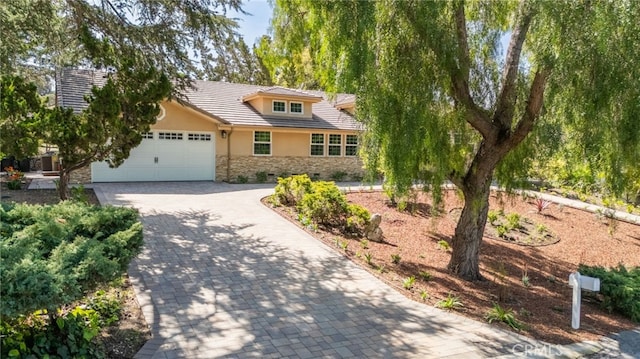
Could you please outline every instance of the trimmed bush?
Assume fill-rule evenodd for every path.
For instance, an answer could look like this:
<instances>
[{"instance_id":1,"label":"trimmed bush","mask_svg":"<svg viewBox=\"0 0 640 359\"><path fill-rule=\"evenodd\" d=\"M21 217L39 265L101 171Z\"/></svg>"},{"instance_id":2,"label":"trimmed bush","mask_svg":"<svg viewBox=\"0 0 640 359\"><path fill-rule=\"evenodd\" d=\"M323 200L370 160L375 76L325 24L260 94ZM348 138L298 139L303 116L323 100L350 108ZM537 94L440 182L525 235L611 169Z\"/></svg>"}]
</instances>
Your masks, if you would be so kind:
<instances>
[{"instance_id":1,"label":"trimmed bush","mask_svg":"<svg viewBox=\"0 0 640 359\"><path fill-rule=\"evenodd\" d=\"M278 183L275 188L274 199L276 203L284 205L296 205L303 197L307 193L312 192L312 182L308 175L304 174L302 175L297 175L285 178L278 177Z\"/></svg>"},{"instance_id":2,"label":"trimmed bush","mask_svg":"<svg viewBox=\"0 0 640 359\"><path fill-rule=\"evenodd\" d=\"M615 311L631 319L636 322L640 322L640 267L636 267L629 270L622 265L615 268L606 269L599 266L590 266L580 265L578 270L581 274L594 277L599 278L601 282L601 288L600 293L603 298L601 305L610 312Z\"/></svg>"},{"instance_id":3,"label":"trimmed bush","mask_svg":"<svg viewBox=\"0 0 640 359\"><path fill-rule=\"evenodd\" d=\"M278 184L272 197L272 202L284 205L295 205L300 217L318 224L336 228L349 234L361 235L371 219L369 211L358 205L348 203L345 195L333 182L321 181L314 182L306 175L298 175L286 178L278 178Z\"/></svg>"},{"instance_id":4,"label":"trimmed bush","mask_svg":"<svg viewBox=\"0 0 640 359\"><path fill-rule=\"evenodd\" d=\"M335 226L339 225L347 211L347 202L345 196L335 184L334 182L318 181L320 182L313 182L311 190L304 194L302 198L297 205L298 211L318 224L331 225Z\"/></svg>"}]
</instances>

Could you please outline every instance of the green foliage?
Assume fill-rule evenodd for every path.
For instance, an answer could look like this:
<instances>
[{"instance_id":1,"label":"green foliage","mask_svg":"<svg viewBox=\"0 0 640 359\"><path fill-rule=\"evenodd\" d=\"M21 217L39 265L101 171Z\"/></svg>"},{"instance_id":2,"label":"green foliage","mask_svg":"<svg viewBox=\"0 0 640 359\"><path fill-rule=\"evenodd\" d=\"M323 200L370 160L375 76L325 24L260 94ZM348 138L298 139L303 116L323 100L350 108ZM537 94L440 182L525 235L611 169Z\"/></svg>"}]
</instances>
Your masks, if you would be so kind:
<instances>
[{"instance_id":1,"label":"green foliage","mask_svg":"<svg viewBox=\"0 0 640 359\"><path fill-rule=\"evenodd\" d=\"M497 233L498 237L502 238L506 238L505 237L509 230L506 226L500 225L499 225L495 228Z\"/></svg>"},{"instance_id":2,"label":"green foliage","mask_svg":"<svg viewBox=\"0 0 640 359\"><path fill-rule=\"evenodd\" d=\"M71 188L70 193L71 191L71 198L73 201L77 201L85 203L89 203L89 198L86 192L84 185L80 184Z\"/></svg>"},{"instance_id":3,"label":"green foliage","mask_svg":"<svg viewBox=\"0 0 640 359\"><path fill-rule=\"evenodd\" d=\"M41 113L44 105L37 92L37 88L35 84L26 82L23 78L15 76L7 76L3 71L3 75L0 79L0 134L0 154L11 155L19 157L26 157L37 153L41 131L41 126L37 125L41 119Z\"/></svg>"},{"instance_id":4,"label":"green foliage","mask_svg":"<svg viewBox=\"0 0 640 359\"><path fill-rule=\"evenodd\" d=\"M275 188L275 192L272 198L275 203L287 205L295 205L300 218L305 218L315 223L340 229L349 234L361 234L370 219L370 212L361 206L348 203L344 194L333 182L318 181L313 183L307 174L278 179L278 183Z\"/></svg>"},{"instance_id":5,"label":"green foliage","mask_svg":"<svg viewBox=\"0 0 640 359\"><path fill-rule=\"evenodd\" d=\"M268 176L267 172L263 171L262 171L255 173L257 183L263 183L267 182Z\"/></svg>"},{"instance_id":6,"label":"green foliage","mask_svg":"<svg viewBox=\"0 0 640 359\"><path fill-rule=\"evenodd\" d=\"M399 264L401 260L401 258L400 254L391 254L391 260L393 264Z\"/></svg>"},{"instance_id":7,"label":"green foliage","mask_svg":"<svg viewBox=\"0 0 640 359\"><path fill-rule=\"evenodd\" d=\"M421 271L419 272L419 276L422 280L426 281L430 281L432 278L432 274L426 271Z\"/></svg>"},{"instance_id":8,"label":"green foliage","mask_svg":"<svg viewBox=\"0 0 640 359\"><path fill-rule=\"evenodd\" d=\"M63 202L54 206L37 206L22 204L1 206L0 215L2 223L2 240L0 244L0 266L1 282L0 286L3 304L0 310L1 318L13 318L41 309L53 310L80 298L98 285L107 283L125 272L129 263L139 251L142 245L142 227L134 210L114 207L93 207L77 202Z\"/></svg>"},{"instance_id":9,"label":"green foliage","mask_svg":"<svg viewBox=\"0 0 640 359\"><path fill-rule=\"evenodd\" d=\"M505 309L501 307L498 303L494 303L492 308L486 313L485 318L489 323L493 323L495 321L502 322L508 325L515 330L520 330L523 328L523 324L518 321L515 317L514 311L511 309Z\"/></svg>"},{"instance_id":10,"label":"green foliage","mask_svg":"<svg viewBox=\"0 0 640 359\"><path fill-rule=\"evenodd\" d=\"M89 300L87 308L93 310L98 313L100 318L99 321L101 327L109 326L120 319L122 308L120 301L116 297L109 295L103 290L98 290Z\"/></svg>"},{"instance_id":11,"label":"green foliage","mask_svg":"<svg viewBox=\"0 0 640 359\"><path fill-rule=\"evenodd\" d=\"M581 274L594 277L599 278L601 282L601 288L600 292L603 297L602 306L610 312L615 311L627 317L636 322L640 322L640 267L636 267L629 269L620 264L617 268L606 269L599 266L592 266L580 265L578 270Z\"/></svg>"},{"instance_id":12,"label":"green foliage","mask_svg":"<svg viewBox=\"0 0 640 359\"><path fill-rule=\"evenodd\" d=\"M310 218L315 222L321 224L338 226L347 209L347 202L345 196L333 182L328 182L320 181L318 182L313 182L312 188L310 192L304 194L297 206L298 210Z\"/></svg>"},{"instance_id":13,"label":"green foliage","mask_svg":"<svg viewBox=\"0 0 640 359\"><path fill-rule=\"evenodd\" d=\"M338 242L341 249L346 252L348 250L348 246L349 242L345 240L342 240Z\"/></svg>"},{"instance_id":14,"label":"green foliage","mask_svg":"<svg viewBox=\"0 0 640 359\"><path fill-rule=\"evenodd\" d=\"M355 204L347 204L347 214L346 225L345 229L349 232L354 233L361 234L365 227L369 224L371 216L369 211L365 208L359 205Z\"/></svg>"},{"instance_id":15,"label":"green foliage","mask_svg":"<svg viewBox=\"0 0 640 359\"><path fill-rule=\"evenodd\" d=\"M95 310L78 306L70 311L56 317L53 321L41 314L34 313L28 317L22 317L12 321L4 321L0 326L0 332L2 336L2 347L0 357L21 357L28 358L32 357L53 358L105 358L105 352L96 344L95 339L106 320Z\"/></svg>"},{"instance_id":16,"label":"green foliage","mask_svg":"<svg viewBox=\"0 0 640 359\"><path fill-rule=\"evenodd\" d=\"M429 297L429 295L427 291L425 290L421 290L420 292L420 296L421 300L426 301Z\"/></svg>"},{"instance_id":17,"label":"green foliage","mask_svg":"<svg viewBox=\"0 0 640 359\"><path fill-rule=\"evenodd\" d=\"M373 257L371 253L368 252L364 254L364 259L367 264L371 266L373 265Z\"/></svg>"},{"instance_id":18,"label":"green foliage","mask_svg":"<svg viewBox=\"0 0 640 359\"><path fill-rule=\"evenodd\" d=\"M520 222L521 218L519 214L517 213L511 213L506 216L507 222L507 228L510 229L518 229L521 227Z\"/></svg>"},{"instance_id":19,"label":"green foliage","mask_svg":"<svg viewBox=\"0 0 640 359\"><path fill-rule=\"evenodd\" d=\"M498 219L499 214L498 212L494 210L490 210L488 213L487 217L489 222L491 225L495 225L495 224Z\"/></svg>"},{"instance_id":20,"label":"green foliage","mask_svg":"<svg viewBox=\"0 0 640 359\"><path fill-rule=\"evenodd\" d=\"M437 243L438 249L445 251L449 251L451 248L450 244L445 240L439 240Z\"/></svg>"},{"instance_id":21,"label":"green foliage","mask_svg":"<svg viewBox=\"0 0 640 359\"><path fill-rule=\"evenodd\" d=\"M362 239L360 242L360 244L363 250L364 249L368 249L369 247L369 241L366 239Z\"/></svg>"},{"instance_id":22,"label":"green foliage","mask_svg":"<svg viewBox=\"0 0 640 359\"><path fill-rule=\"evenodd\" d=\"M304 195L312 191L312 182L308 175L304 174L302 175L297 175L285 178L281 177L278 178L278 182L275 188L274 196L279 203L285 205L297 205Z\"/></svg>"},{"instance_id":23,"label":"green foliage","mask_svg":"<svg viewBox=\"0 0 640 359\"><path fill-rule=\"evenodd\" d=\"M286 58L308 53L315 69L314 76L327 91L355 93L358 100L356 113L367 129L362 140L362 156L370 173L384 172L386 184L400 194L416 183L424 183L438 189L447 179L465 191L465 213L482 219L488 198L482 196L492 178L511 189L530 177L533 168L556 154L576 166L586 165L594 183L602 182L613 194L638 181L637 163L640 156L639 88L640 68L632 59L640 58L640 7L633 2L506 2L484 1L463 2L443 1L355 1L276 0L273 19L274 48ZM465 257L468 245L476 245L481 241L482 231L467 231L475 236L457 241L449 268L467 268L460 275L468 279L480 279L477 256ZM508 49L500 49L500 37L506 33L512 36ZM503 51L509 58L496 59Z\"/></svg>"},{"instance_id":24,"label":"green foliage","mask_svg":"<svg viewBox=\"0 0 640 359\"><path fill-rule=\"evenodd\" d=\"M436 307L448 310L452 310L463 307L465 306L463 304L458 297L453 295L450 292L446 299L441 300L436 303Z\"/></svg>"},{"instance_id":25,"label":"green foliage","mask_svg":"<svg viewBox=\"0 0 640 359\"><path fill-rule=\"evenodd\" d=\"M548 229L547 228L544 224L539 224L537 225L536 226L536 230L539 234L543 234L547 232Z\"/></svg>"},{"instance_id":26,"label":"green foliage","mask_svg":"<svg viewBox=\"0 0 640 359\"><path fill-rule=\"evenodd\" d=\"M414 287L416 279L415 276L411 276L406 278L403 280L403 288L409 290L410 290Z\"/></svg>"},{"instance_id":27,"label":"green foliage","mask_svg":"<svg viewBox=\"0 0 640 359\"><path fill-rule=\"evenodd\" d=\"M337 171L333 173L332 173L330 177L331 179L332 180L336 182L341 182L345 180L347 176L347 173L343 171Z\"/></svg>"},{"instance_id":28,"label":"green foliage","mask_svg":"<svg viewBox=\"0 0 640 359\"><path fill-rule=\"evenodd\" d=\"M239 175L236 180L237 183L244 184L248 183L249 179L248 177L243 175Z\"/></svg>"}]
</instances>

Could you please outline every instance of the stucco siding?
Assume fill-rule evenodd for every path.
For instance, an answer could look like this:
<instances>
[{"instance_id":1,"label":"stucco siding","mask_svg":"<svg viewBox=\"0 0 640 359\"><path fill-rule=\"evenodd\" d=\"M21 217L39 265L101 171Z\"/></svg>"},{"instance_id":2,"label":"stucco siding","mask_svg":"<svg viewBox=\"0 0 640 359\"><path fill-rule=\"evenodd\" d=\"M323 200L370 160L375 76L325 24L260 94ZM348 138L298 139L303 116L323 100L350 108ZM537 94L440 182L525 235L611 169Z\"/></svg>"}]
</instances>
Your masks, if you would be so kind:
<instances>
[{"instance_id":1,"label":"stucco siding","mask_svg":"<svg viewBox=\"0 0 640 359\"><path fill-rule=\"evenodd\" d=\"M217 130L218 126L213 120L198 112L174 102L163 102L162 105L166 112L164 117L151 126L152 130L185 131L203 131L212 132Z\"/></svg>"}]
</instances>

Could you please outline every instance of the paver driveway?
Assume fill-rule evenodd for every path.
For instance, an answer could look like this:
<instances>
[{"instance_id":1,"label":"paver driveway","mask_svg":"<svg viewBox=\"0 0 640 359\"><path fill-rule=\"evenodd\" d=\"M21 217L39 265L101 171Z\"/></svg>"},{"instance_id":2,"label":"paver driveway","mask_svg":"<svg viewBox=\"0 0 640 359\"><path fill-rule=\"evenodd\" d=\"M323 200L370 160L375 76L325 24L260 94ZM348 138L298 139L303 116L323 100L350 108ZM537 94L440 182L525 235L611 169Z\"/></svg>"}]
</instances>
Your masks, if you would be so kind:
<instances>
[{"instance_id":1,"label":"paver driveway","mask_svg":"<svg viewBox=\"0 0 640 359\"><path fill-rule=\"evenodd\" d=\"M429 358L458 357L462 358L489 357L521 350L526 345L522 337L411 301L262 205L258 200L273 191L267 187L204 183L143 183L139 184L102 184L94 186L100 198L112 204L133 206L139 209L145 226L145 246L143 252L131 265L130 273L154 336L137 355L141 358L291 357L296 358L327 357L408 357Z\"/></svg>"}]
</instances>

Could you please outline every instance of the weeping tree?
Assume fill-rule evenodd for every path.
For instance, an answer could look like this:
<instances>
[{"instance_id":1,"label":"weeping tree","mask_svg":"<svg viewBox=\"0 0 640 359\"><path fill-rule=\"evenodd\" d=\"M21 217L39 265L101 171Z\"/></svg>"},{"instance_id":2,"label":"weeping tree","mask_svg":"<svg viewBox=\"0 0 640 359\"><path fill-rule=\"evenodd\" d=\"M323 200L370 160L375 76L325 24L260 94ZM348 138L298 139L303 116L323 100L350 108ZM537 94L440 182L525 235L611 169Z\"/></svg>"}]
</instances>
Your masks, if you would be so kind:
<instances>
[{"instance_id":1,"label":"weeping tree","mask_svg":"<svg viewBox=\"0 0 640 359\"><path fill-rule=\"evenodd\" d=\"M464 194L464 206L452 240L451 272L467 280L480 280L479 256L488 210L490 187L493 181L510 188L521 185L533 163L543 161L570 138L576 159L603 173L611 193L620 193L633 177L625 174L640 164L640 67L637 63L640 53L640 3L631 0L611 1L355 1L317 2L312 0L276 1L273 20L276 48L299 53L310 48L316 68L315 75L326 89L337 92L354 92L357 96L357 118L367 125L362 153L369 169L383 171L387 184L398 193L406 192L415 182L424 183L439 200L441 186L446 180L452 183Z\"/></svg>"}]
</instances>

